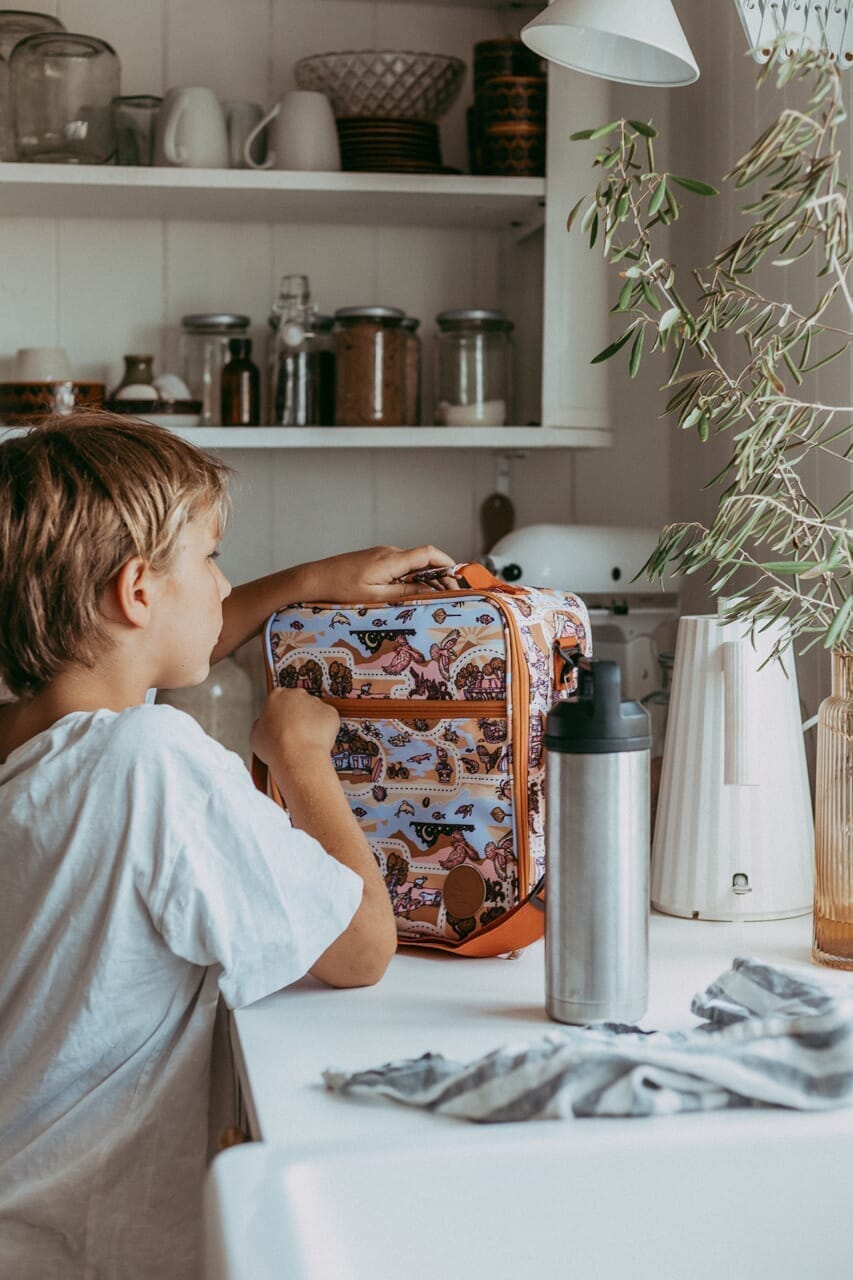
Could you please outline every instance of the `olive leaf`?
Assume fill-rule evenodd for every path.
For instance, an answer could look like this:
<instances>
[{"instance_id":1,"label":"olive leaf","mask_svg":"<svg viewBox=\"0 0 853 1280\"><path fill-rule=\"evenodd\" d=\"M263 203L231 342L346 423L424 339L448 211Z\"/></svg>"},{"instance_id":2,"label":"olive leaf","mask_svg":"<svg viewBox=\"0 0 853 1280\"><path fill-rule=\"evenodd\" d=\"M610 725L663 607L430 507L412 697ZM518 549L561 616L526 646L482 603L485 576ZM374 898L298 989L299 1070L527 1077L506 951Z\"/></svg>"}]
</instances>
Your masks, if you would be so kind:
<instances>
[{"instance_id":1,"label":"olive leaf","mask_svg":"<svg viewBox=\"0 0 853 1280\"><path fill-rule=\"evenodd\" d=\"M619 351L627 342L636 327L636 322L618 339L600 352L592 358L591 363L594 364L601 363L609 359Z\"/></svg>"},{"instance_id":2,"label":"olive leaf","mask_svg":"<svg viewBox=\"0 0 853 1280\"><path fill-rule=\"evenodd\" d=\"M628 118L573 136L609 140L595 162L607 169L580 224L593 245L604 227L604 255L624 276L614 312L634 311L635 318L622 335L592 359L595 364L609 359L631 340L628 374L636 378L644 355L646 326L652 325L652 350L676 349L666 384L672 390L663 412L705 443L713 433L729 435L730 454L707 486L719 488L718 506L711 522L668 525L644 568L650 577L702 573L713 593L737 591L737 616L759 631L786 617L792 638L805 651L814 643L853 652L853 493L849 492L824 513L808 486L815 449L851 471L853 433L848 406L827 404L809 394L815 372L851 351L853 323L837 319L841 307L853 318L853 243L840 141L845 112L838 71L826 54L808 50L788 59L780 43L757 75L760 86L774 73L780 89L799 80L809 92L805 109L783 107L723 179L737 190L749 191L744 230L706 265L680 274L662 232L682 215L674 189L688 197L713 198L719 190L706 181L657 170L652 142L658 135L653 124ZM820 285L818 300L800 313L789 300L785 268L811 259ZM779 294L764 284L763 267L779 281ZM781 654L787 640L774 640L774 654ZM568 218L573 225L583 200Z\"/></svg>"},{"instance_id":3,"label":"olive leaf","mask_svg":"<svg viewBox=\"0 0 853 1280\"><path fill-rule=\"evenodd\" d=\"M673 182L685 189L694 193L705 196L715 196L720 194L719 190L708 183L691 178L676 175L671 173L669 176Z\"/></svg>"}]
</instances>

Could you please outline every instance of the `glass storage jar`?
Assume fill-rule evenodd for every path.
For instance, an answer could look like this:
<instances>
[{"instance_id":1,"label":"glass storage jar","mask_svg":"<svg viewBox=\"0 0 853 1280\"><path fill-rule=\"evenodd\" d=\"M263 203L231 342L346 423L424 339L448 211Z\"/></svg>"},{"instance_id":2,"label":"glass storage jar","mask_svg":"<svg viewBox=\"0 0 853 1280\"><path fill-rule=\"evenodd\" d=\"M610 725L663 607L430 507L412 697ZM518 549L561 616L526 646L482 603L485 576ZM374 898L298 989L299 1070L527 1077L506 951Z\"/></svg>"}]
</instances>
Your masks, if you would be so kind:
<instances>
[{"instance_id":1,"label":"glass storage jar","mask_svg":"<svg viewBox=\"0 0 853 1280\"><path fill-rule=\"evenodd\" d=\"M402 325L406 313L396 308L381 306L360 306L338 309L335 314L336 390L335 423L341 426L400 426L404 421L406 406L405 362L406 358L406 335Z\"/></svg>"},{"instance_id":2,"label":"glass storage jar","mask_svg":"<svg viewBox=\"0 0 853 1280\"><path fill-rule=\"evenodd\" d=\"M17 159L25 161L102 164L112 160L115 150L115 135L111 103L120 91L120 66L118 56L109 44L93 36L59 31L36 34L26 37L15 45L10 64L12 115Z\"/></svg>"},{"instance_id":3,"label":"glass storage jar","mask_svg":"<svg viewBox=\"0 0 853 1280\"><path fill-rule=\"evenodd\" d=\"M500 310L467 309L443 311L436 318L436 377L437 397L435 421L439 426L503 426L512 418L512 324Z\"/></svg>"},{"instance_id":4,"label":"glass storage jar","mask_svg":"<svg viewBox=\"0 0 853 1280\"><path fill-rule=\"evenodd\" d=\"M317 415L318 425L331 426L335 423L336 352L334 332L334 316L315 313L310 324L316 341L318 372Z\"/></svg>"},{"instance_id":5,"label":"glass storage jar","mask_svg":"<svg viewBox=\"0 0 853 1280\"><path fill-rule=\"evenodd\" d=\"M0 10L0 57L8 60L16 44L30 35L46 32L65 31L64 22L50 14L18 10Z\"/></svg>"},{"instance_id":6,"label":"glass storage jar","mask_svg":"<svg viewBox=\"0 0 853 1280\"><path fill-rule=\"evenodd\" d=\"M247 337L250 320L248 316L231 313L186 314L182 319L182 331L180 341L180 355L181 375L190 390L192 398L201 401L201 423L205 425L218 424L221 411L221 376L223 366L228 357L228 344L231 337Z\"/></svg>"},{"instance_id":7,"label":"glass storage jar","mask_svg":"<svg viewBox=\"0 0 853 1280\"><path fill-rule=\"evenodd\" d=\"M421 340L417 332L421 320L407 315L401 324L406 336L405 378L406 382L406 407L403 425L412 426L420 425L421 421L422 355L422 347Z\"/></svg>"}]
</instances>

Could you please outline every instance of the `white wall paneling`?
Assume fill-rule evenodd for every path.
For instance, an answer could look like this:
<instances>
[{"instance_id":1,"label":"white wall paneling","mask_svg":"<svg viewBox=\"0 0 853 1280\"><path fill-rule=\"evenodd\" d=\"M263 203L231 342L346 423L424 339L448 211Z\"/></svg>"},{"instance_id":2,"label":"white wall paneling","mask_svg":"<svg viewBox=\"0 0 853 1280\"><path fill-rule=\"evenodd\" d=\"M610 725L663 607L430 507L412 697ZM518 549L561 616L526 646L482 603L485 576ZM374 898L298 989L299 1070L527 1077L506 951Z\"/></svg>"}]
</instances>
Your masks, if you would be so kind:
<instances>
[{"instance_id":1,"label":"white wall paneling","mask_svg":"<svg viewBox=\"0 0 853 1280\"><path fill-rule=\"evenodd\" d=\"M0 227L0 376L8 380L11 375L13 358L18 348L24 346L53 346L60 342L58 278L58 227L51 218L4 219Z\"/></svg>"},{"instance_id":2,"label":"white wall paneling","mask_svg":"<svg viewBox=\"0 0 853 1280\"><path fill-rule=\"evenodd\" d=\"M503 306L516 324L520 423L540 420L544 231L534 232L516 244L514 234L541 217L544 182L435 177L264 174L4 165L0 167L0 376L8 376L18 346L65 344L78 377L117 382L126 351L151 351L160 370L175 366L180 317L188 311L234 309L251 315L258 362L265 365L266 318L282 273L305 271L321 309L366 301L400 305L423 321L425 413L432 403L433 318L450 306ZM59 14L68 28L103 36L120 54L123 93L161 92L175 84L207 84L224 100L249 99L268 106L293 85L293 62L304 54L346 47L398 47L453 52L469 60L476 40L516 33L536 8L487 3L374 3L370 0L151 0L35 0L36 7ZM461 557L479 552L478 505L494 485L493 441L471 449L448 437L454 448L354 449L229 450L226 456L239 469L234 522L226 544L226 567L238 579L281 563L372 541L436 541ZM573 518L574 462L571 453L544 449L512 464L518 523ZM549 282L553 298L569 298L572 332L591 335L603 318L591 259L581 247L553 242L560 261ZM470 71L458 100L441 125L445 162L465 166L465 110L471 99ZM572 388L577 405L590 405L590 427L607 425L583 372ZM615 499L594 516L606 522L620 510ZM583 79L572 90L585 103L594 83ZM552 136L565 136L567 120L552 117ZM551 234L565 217L560 193ZM509 431L505 446L517 448L524 439ZM592 431L577 438L591 444L602 439Z\"/></svg>"}]
</instances>

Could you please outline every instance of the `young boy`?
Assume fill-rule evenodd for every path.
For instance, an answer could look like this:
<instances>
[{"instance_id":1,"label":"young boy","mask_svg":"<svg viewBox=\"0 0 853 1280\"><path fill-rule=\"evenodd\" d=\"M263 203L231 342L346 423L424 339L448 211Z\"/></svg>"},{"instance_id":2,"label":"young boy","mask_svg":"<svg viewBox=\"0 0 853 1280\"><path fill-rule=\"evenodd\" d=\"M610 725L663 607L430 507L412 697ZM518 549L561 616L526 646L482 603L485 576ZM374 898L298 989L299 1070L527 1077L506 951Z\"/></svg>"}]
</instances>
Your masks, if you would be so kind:
<instances>
[{"instance_id":1,"label":"young boy","mask_svg":"<svg viewBox=\"0 0 853 1280\"><path fill-rule=\"evenodd\" d=\"M288 805L290 818L255 790L241 761L204 734L189 715L144 701L148 688L197 685L215 661L258 632L266 616L287 601L403 598L419 588L388 584L417 569L451 563L432 547L359 552L304 565L232 591L215 560L227 509L227 468L161 428L107 415L77 414L0 443L0 675L19 700L0 708L0 1276L23 1280L189 1280L197 1275L212 1030L219 992L231 1008L249 1004L310 972L333 987L376 983L395 949L394 917L378 868L337 782L329 756L339 721L333 708L299 690L275 690L267 699L252 736L253 751L268 765Z\"/></svg>"}]
</instances>

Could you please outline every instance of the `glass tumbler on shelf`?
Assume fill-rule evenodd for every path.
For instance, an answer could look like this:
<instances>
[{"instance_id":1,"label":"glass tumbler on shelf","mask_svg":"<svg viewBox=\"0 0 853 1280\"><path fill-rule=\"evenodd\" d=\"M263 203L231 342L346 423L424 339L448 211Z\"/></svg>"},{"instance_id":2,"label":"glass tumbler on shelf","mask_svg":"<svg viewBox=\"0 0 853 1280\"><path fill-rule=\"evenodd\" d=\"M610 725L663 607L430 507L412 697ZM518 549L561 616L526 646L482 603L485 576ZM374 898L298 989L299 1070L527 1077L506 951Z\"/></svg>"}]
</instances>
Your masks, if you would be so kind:
<instances>
[{"instance_id":1,"label":"glass tumbler on shelf","mask_svg":"<svg viewBox=\"0 0 853 1280\"><path fill-rule=\"evenodd\" d=\"M105 41L89 35L64 32L45 32L26 37L15 46L10 62L12 114L17 158L23 161L102 164L112 161L115 151L115 136L111 103L120 92L120 66L117 54Z\"/></svg>"},{"instance_id":2,"label":"glass tumbler on shelf","mask_svg":"<svg viewBox=\"0 0 853 1280\"><path fill-rule=\"evenodd\" d=\"M381 306L359 306L338 309L335 315L336 384L336 424L342 426L400 426L406 419L406 334L402 326L406 314L397 308Z\"/></svg>"},{"instance_id":3,"label":"glass tumbler on shelf","mask_svg":"<svg viewBox=\"0 0 853 1280\"><path fill-rule=\"evenodd\" d=\"M180 338L180 356L181 376L189 388L193 398L201 402L201 425L219 424L221 412L221 386L222 368L228 357L228 343L231 338L247 336L251 317L232 313L201 313L187 315L182 318L182 330Z\"/></svg>"},{"instance_id":4,"label":"glass tumbler on shelf","mask_svg":"<svg viewBox=\"0 0 853 1280\"><path fill-rule=\"evenodd\" d=\"M118 165L149 166L154 164L154 141L156 124L163 98L155 95L127 95L115 98L111 104L116 135L116 152Z\"/></svg>"},{"instance_id":5,"label":"glass tumbler on shelf","mask_svg":"<svg viewBox=\"0 0 853 1280\"><path fill-rule=\"evenodd\" d=\"M435 424L450 426L502 426L512 419L512 323L498 310L466 309L444 311L437 316L436 352L437 360L436 378L437 398L435 413Z\"/></svg>"}]
</instances>

